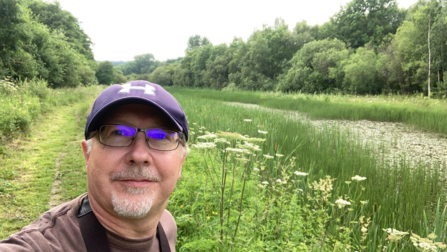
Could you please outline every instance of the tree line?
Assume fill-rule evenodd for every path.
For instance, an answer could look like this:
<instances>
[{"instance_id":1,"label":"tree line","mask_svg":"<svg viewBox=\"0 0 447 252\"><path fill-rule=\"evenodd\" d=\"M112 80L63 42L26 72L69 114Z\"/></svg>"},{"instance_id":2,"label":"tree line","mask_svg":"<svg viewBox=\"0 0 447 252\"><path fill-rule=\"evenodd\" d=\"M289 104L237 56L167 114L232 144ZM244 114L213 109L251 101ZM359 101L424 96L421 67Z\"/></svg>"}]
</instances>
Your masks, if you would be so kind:
<instances>
[{"instance_id":1,"label":"tree line","mask_svg":"<svg viewBox=\"0 0 447 252\"><path fill-rule=\"evenodd\" d=\"M50 4L42 1L24 0L0 0L0 78L27 79L41 78L47 81L50 87L72 87L95 83L97 65L90 47L92 43L88 35L86 35L80 27L77 19L70 12L62 10L58 2Z\"/></svg>"},{"instance_id":2,"label":"tree line","mask_svg":"<svg viewBox=\"0 0 447 252\"><path fill-rule=\"evenodd\" d=\"M246 42L236 37L231 44L212 45L208 39L197 35L190 38L183 59L170 63L161 63L150 75L148 79L165 85L189 87L204 87L220 89L269 90L285 92L371 94L392 93L408 94L421 93L432 96L445 97L447 90L447 83L444 79L447 61L447 17L446 0L420 0L408 9L399 9L395 0L354 0L345 5L326 24L311 26L304 21L298 22L291 31L282 19L277 19L272 26L264 25L263 29L253 32Z\"/></svg>"},{"instance_id":3,"label":"tree line","mask_svg":"<svg viewBox=\"0 0 447 252\"><path fill-rule=\"evenodd\" d=\"M254 31L248 39L234 38L230 44L213 45L207 38L197 35L189 37L184 57L160 62L151 54L138 55L130 62L95 62L92 51L90 38L80 28L77 19L68 12L61 9L58 3L46 3L39 0L0 0L0 78L7 76L15 78L44 78L52 87L120 83L135 79L144 79L167 86L200 87L231 90L235 89L315 93L339 93L362 94L397 93L403 94L424 93L431 96L445 97L447 93L447 84L444 80L447 61L447 17L446 0L420 0L408 9L400 9L395 0L353 0L344 6L323 25L308 25L306 21L298 22L291 30L282 19L276 19L273 25L264 25L262 29Z\"/></svg>"}]
</instances>

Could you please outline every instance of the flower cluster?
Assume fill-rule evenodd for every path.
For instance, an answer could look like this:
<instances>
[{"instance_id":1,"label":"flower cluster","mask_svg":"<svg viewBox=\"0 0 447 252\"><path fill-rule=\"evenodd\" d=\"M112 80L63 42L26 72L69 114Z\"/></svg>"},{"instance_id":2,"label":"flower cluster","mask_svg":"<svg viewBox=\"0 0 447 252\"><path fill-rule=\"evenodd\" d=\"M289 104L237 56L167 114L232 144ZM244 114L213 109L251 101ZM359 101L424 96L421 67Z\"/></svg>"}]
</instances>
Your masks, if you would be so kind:
<instances>
[{"instance_id":1,"label":"flower cluster","mask_svg":"<svg viewBox=\"0 0 447 252\"><path fill-rule=\"evenodd\" d=\"M447 248L447 245L441 242L434 242L434 240L438 237L433 233L431 233L427 238L423 238L413 233L410 238L412 242L415 247L422 250L423 251L438 251L438 249L439 249L443 250Z\"/></svg>"},{"instance_id":2,"label":"flower cluster","mask_svg":"<svg viewBox=\"0 0 447 252\"><path fill-rule=\"evenodd\" d=\"M382 230L388 233L388 235L387 239L391 241L396 242L403 238L404 236L410 234L407 232L403 232L395 229L389 228L388 229L384 229Z\"/></svg>"}]
</instances>

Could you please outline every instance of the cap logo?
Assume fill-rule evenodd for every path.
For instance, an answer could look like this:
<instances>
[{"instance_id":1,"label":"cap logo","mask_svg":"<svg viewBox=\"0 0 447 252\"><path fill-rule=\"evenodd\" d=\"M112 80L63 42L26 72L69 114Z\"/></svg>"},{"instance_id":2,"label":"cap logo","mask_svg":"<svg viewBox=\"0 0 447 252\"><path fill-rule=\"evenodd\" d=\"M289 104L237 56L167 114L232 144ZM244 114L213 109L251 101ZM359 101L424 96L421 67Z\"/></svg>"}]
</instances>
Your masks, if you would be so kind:
<instances>
[{"instance_id":1,"label":"cap logo","mask_svg":"<svg viewBox=\"0 0 447 252\"><path fill-rule=\"evenodd\" d=\"M155 89L153 86L149 85L146 84L145 87L137 86L132 86L131 83L127 83L120 86L122 86L121 90L117 93L129 93L131 89L136 90L142 90L146 91L143 93L149 95L154 95L155 97Z\"/></svg>"}]
</instances>

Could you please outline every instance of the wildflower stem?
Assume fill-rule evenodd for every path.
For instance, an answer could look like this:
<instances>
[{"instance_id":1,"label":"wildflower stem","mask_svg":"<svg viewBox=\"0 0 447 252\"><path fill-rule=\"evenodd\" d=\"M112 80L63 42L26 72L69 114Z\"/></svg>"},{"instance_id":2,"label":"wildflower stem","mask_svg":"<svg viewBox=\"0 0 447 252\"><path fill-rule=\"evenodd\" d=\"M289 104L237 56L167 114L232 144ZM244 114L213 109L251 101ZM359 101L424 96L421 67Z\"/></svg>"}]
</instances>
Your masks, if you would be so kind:
<instances>
[{"instance_id":1,"label":"wildflower stem","mask_svg":"<svg viewBox=\"0 0 447 252\"><path fill-rule=\"evenodd\" d=\"M216 188L216 184L215 179L213 174L214 174L216 173L212 172L210 166L209 166L207 161L205 157L204 160L205 165L206 169L206 173L207 172L209 177L211 178L211 183L212 181L213 188ZM211 165L211 167L214 167L214 163L213 163L212 159L210 159Z\"/></svg>"},{"instance_id":2,"label":"wildflower stem","mask_svg":"<svg viewBox=\"0 0 447 252\"><path fill-rule=\"evenodd\" d=\"M239 214L235 229L234 234L232 240L232 247L234 243L234 240L237 234L238 228L242 214L242 203L244 195L246 185L247 177L247 172L249 172L250 166L251 165L247 164L245 170L243 174L243 183L242 190L239 203Z\"/></svg>"},{"instance_id":3,"label":"wildflower stem","mask_svg":"<svg viewBox=\"0 0 447 252\"><path fill-rule=\"evenodd\" d=\"M230 220L231 212L232 202L232 198L234 190L235 178L235 164L236 163L232 162L232 180L230 189L229 200L228 206L227 223L227 227L230 227ZM228 236L228 233L227 234Z\"/></svg>"},{"instance_id":4,"label":"wildflower stem","mask_svg":"<svg viewBox=\"0 0 447 252\"><path fill-rule=\"evenodd\" d=\"M226 165L227 153L228 152L224 151L223 156L223 161L221 175L221 189L220 208L220 239L222 243L224 242L223 237L223 230L224 232L223 223L224 221L223 216L224 200L226 181L226 174L227 176L226 169Z\"/></svg>"}]
</instances>

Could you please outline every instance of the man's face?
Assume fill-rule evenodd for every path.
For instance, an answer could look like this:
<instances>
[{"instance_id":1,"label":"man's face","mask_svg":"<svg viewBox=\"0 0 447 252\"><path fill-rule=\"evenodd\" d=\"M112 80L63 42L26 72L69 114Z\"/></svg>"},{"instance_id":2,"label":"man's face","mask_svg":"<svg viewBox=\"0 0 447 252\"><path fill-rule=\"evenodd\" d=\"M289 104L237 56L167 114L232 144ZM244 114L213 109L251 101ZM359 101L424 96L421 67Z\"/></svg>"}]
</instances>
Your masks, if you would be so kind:
<instances>
[{"instance_id":1,"label":"man's face","mask_svg":"<svg viewBox=\"0 0 447 252\"><path fill-rule=\"evenodd\" d=\"M184 157L181 143L175 151L162 151L150 149L146 141L144 132L138 132L136 138L129 147L111 147L102 145L96 135L93 139L91 153L86 152L85 143L83 143L88 179L88 194L91 201L109 214L116 216L135 218L144 218L151 209L157 213L164 209L180 175ZM156 110L144 105L132 104L116 107L102 124L120 124L140 128L155 128L174 129L165 115Z\"/></svg>"}]
</instances>

